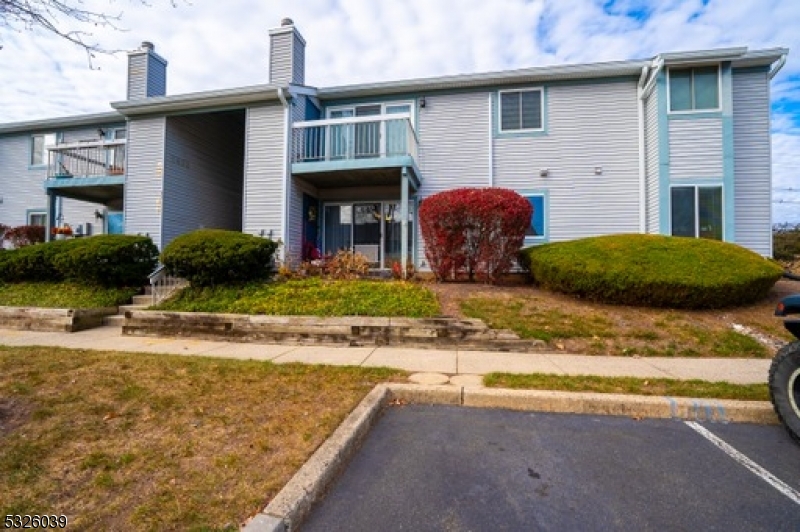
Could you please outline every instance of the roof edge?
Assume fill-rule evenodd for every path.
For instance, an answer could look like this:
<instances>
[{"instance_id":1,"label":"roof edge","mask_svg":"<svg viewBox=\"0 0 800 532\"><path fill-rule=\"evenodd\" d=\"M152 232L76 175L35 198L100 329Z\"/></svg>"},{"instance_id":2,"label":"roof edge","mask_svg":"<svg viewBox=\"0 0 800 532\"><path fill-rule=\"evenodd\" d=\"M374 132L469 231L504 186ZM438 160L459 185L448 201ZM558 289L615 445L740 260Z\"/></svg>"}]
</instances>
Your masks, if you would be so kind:
<instances>
[{"instance_id":1,"label":"roof edge","mask_svg":"<svg viewBox=\"0 0 800 532\"><path fill-rule=\"evenodd\" d=\"M69 116L45 119L23 121L0 124L0 134L37 131L55 128L90 126L105 124L111 122L125 122L125 116L115 111L109 112Z\"/></svg>"},{"instance_id":2,"label":"roof edge","mask_svg":"<svg viewBox=\"0 0 800 532\"><path fill-rule=\"evenodd\" d=\"M223 107L279 100L278 92L280 87L275 85L257 85L253 86L231 89L213 90L175 95L151 97L137 100L128 100L112 102L111 106L125 116L132 116L173 112L201 110L216 107Z\"/></svg>"}]
</instances>

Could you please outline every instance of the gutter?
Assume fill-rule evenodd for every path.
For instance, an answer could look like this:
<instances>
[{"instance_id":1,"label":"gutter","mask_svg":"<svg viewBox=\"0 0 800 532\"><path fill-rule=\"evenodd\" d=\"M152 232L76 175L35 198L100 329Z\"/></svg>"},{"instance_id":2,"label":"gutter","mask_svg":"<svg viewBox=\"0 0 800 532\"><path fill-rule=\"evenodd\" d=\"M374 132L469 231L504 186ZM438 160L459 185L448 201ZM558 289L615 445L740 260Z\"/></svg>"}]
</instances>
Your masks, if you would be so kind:
<instances>
[{"instance_id":1,"label":"gutter","mask_svg":"<svg viewBox=\"0 0 800 532\"><path fill-rule=\"evenodd\" d=\"M785 53L781 55L781 56L776 65L769 71L768 76L768 80L772 80L782 68L786 64L787 54Z\"/></svg>"}]
</instances>

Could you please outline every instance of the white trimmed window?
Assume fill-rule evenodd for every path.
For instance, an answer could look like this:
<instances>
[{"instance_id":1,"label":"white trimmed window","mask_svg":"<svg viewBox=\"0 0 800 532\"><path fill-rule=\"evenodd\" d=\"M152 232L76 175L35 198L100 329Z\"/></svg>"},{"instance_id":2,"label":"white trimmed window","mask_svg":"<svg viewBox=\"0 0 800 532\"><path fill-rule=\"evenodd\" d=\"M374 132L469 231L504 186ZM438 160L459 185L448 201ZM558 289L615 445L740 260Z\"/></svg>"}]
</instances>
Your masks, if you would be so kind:
<instances>
[{"instance_id":1,"label":"white trimmed window","mask_svg":"<svg viewBox=\"0 0 800 532\"><path fill-rule=\"evenodd\" d=\"M500 132L532 131L543 131L543 93L541 88L533 89L499 91L499 98Z\"/></svg>"},{"instance_id":2,"label":"white trimmed window","mask_svg":"<svg viewBox=\"0 0 800 532\"><path fill-rule=\"evenodd\" d=\"M698 237L719 240L723 240L723 199L721 186L672 186L671 191L671 234L675 236Z\"/></svg>"},{"instance_id":3,"label":"white trimmed window","mask_svg":"<svg viewBox=\"0 0 800 532\"><path fill-rule=\"evenodd\" d=\"M42 134L32 135L30 147L30 166L43 166L48 164L48 160L46 147L56 144L56 136L53 132L49 134Z\"/></svg>"},{"instance_id":4,"label":"white trimmed window","mask_svg":"<svg viewBox=\"0 0 800 532\"><path fill-rule=\"evenodd\" d=\"M45 211L29 211L27 215L27 224L33 226L45 226L47 221L47 215Z\"/></svg>"},{"instance_id":5,"label":"white trimmed window","mask_svg":"<svg viewBox=\"0 0 800 532\"><path fill-rule=\"evenodd\" d=\"M669 85L670 111L691 111L714 110L719 109L719 68L715 66L678 69L670 68L669 73Z\"/></svg>"}]
</instances>

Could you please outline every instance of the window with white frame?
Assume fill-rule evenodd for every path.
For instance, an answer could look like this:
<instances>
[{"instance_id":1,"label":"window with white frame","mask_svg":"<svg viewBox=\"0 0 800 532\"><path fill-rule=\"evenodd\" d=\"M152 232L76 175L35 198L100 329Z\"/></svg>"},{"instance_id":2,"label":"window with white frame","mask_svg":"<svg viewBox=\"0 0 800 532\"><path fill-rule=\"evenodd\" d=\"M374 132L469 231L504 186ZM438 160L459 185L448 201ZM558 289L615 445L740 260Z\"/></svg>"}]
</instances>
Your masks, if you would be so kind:
<instances>
[{"instance_id":1,"label":"window with white frame","mask_svg":"<svg viewBox=\"0 0 800 532\"><path fill-rule=\"evenodd\" d=\"M27 218L27 224L33 226L46 226L47 218L46 211L28 211Z\"/></svg>"},{"instance_id":2,"label":"window with white frame","mask_svg":"<svg viewBox=\"0 0 800 532\"><path fill-rule=\"evenodd\" d=\"M698 237L719 240L723 240L723 199L721 186L681 186L671 187L671 234L675 236Z\"/></svg>"},{"instance_id":3,"label":"window with white frame","mask_svg":"<svg viewBox=\"0 0 800 532\"><path fill-rule=\"evenodd\" d=\"M534 193L528 193L523 195L530 203L533 210L530 223L525 234L525 239L538 240L547 239L545 219L546 221L546 203L544 194Z\"/></svg>"},{"instance_id":4,"label":"window with white frame","mask_svg":"<svg viewBox=\"0 0 800 532\"><path fill-rule=\"evenodd\" d=\"M505 132L530 131L543 131L543 96L542 89L531 89L499 91L499 101L500 131Z\"/></svg>"},{"instance_id":5,"label":"window with white frame","mask_svg":"<svg viewBox=\"0 0 800 532\"><path fill-rule=\"evenodd\" d=\"M669 68L669 85L670 111L690 111L715 110L719 108L719 70L718 66L700 67L679 69Z\"/></svg>"},{"instance_id":6,"label":"window with white frame","mask_svg":"<svg viewBox=\"0 0 800 532\"><path fill-rule=\"evenodd\" d=\"M46 147L56 144L56 136L53 132L48 134L40 134L32 135L30 146L30 166L42 166L48 164L48 160Z\"/></svg>"}]
</instances>

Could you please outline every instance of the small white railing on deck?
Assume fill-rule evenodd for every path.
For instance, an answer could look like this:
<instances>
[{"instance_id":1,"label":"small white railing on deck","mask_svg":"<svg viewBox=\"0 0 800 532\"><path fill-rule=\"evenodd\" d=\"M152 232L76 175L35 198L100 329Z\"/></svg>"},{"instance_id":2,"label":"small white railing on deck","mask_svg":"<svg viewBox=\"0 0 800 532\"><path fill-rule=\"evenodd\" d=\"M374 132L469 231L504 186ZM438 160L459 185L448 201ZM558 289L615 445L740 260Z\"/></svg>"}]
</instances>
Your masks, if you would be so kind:
<instances>
[{"instance_id":1,"label":"small white railing on deck","mask_svg":"<svg viewBox=\"0 0 800 532\"><path fill-rule=\"evenodd\" d=\"M416 160L418 152L418 138L408 114L390 114L370 116L341 118L299 122L293 124L292 141L292 162L321 162L360 159L383 158L401 156L410 156Z\"/></svg>"},{"instance_id":2,"label":"small white railing on deck","mask_svg":"<svg viewBox=\"0 0 800 532\"><path fill-rule=\"evenodd\" d=\"M109 141L92 141L53 145L47 147L48 153L48 178L93 177L124 175L125 171L126 147L126 140L111 140Z\"/></svg>"}]
</instances>

